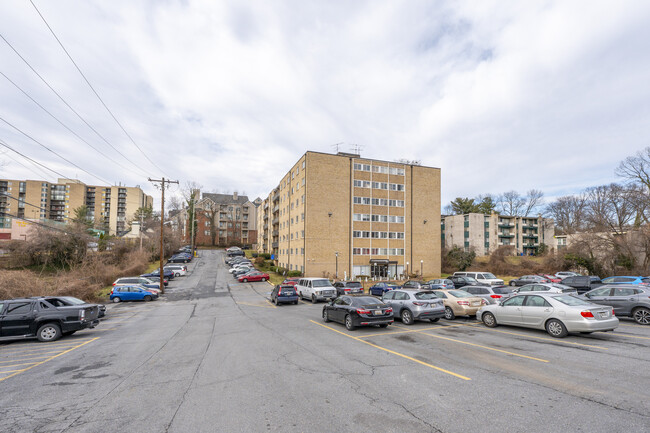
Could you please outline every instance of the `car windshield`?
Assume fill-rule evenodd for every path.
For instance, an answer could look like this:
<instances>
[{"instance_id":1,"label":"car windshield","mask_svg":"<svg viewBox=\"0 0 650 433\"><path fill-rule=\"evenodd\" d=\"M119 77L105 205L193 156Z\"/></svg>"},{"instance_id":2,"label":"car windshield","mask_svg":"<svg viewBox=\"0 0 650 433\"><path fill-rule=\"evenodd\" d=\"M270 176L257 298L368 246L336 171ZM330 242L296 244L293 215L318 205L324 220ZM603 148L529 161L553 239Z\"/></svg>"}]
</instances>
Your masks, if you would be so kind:
<instances>
[{"instance_id":1,"label":"car windshield","mask_svg":"<svg viewBox=\"0 0 650 433\"><path fill-rule=\"evenodd\" d=\"M487 279L497 279L496 276L491 273L483 273L483 276Z\"/></svg>"},{"instance_id":2,"label":"car windshield","mask_svg":"<svg viewBox=\"0 0 650 433\"><path fill-rule=\"evenodd\" d=\"M474 295L464 291L458 290L452 290L448 292L448 293L458 298L473 297Z\"/></svg>"},{"instance_id":3,"label":"car windshield","mask_svg":"<svg viewBox=\"0 0 650 433\"><path fill-rule=\"evenodd\" d=\"M556 296L552 298L566 305L573 306L593 306L593 304L591 303L570 295L563 295L559 296Z\"/></svg>"},{"instance_id":4,"label":"car windshield","mask_svg":"<svg viewBox=\"0 0 650 433\"><path fill-rule=\"evenodd\" d=\"M355 306L369 306L373 305L384 304L379 299L372 297L360 297L358 298L352 298L352 305Z\"/></svg>"},{"instance_id":5,"label":"car windshield","mask_svg":"<svg viewBox=\"0 0 650 433\"><path fill-rule=\"evenodd\" d=\"M508 289L510 288L502 287L496 287L492 289L495 294L508 294L512 293L512 290Z\"/></svg>"},{"instance_id":6,"label":"car windshield","mask_svg":"<svg viewBox=\"0 0 650 433\"><path fill-rule=\"evenodd\" d=\"M475 278L471 277L464 277L466 281L473 285L479 285L478 281Z\"/></svg>"},{"instance_id":7,"label":"car windshield","mask_svg":"<svg viewBox=\"0 0 650 433\"><path fill-rule=\"evenodd\" d=\"M59 298L73 305L78 305L85 304L86 302L82 300L75 297L67 296Z\"/></svg>"},{"instance_id":8,"label":"car windshield","mask_svg":"<svg viewBox=\"0 0 650 433\"><path fill-rule=\"evenodd\" d=\"M324 280L313 280L312 284L314 288L315 287L331 287L331 282L330 284L329 280Z\"/></svg>"},{"instance_id":9,"label":"car windshield","mask_svg":"<svg viewBox=\"0 0 650 433\"><path fill-rule=\"evenodd\" d=\"M438 299L438 298L435 293L431 292L418 292L414 295L416 299L421 300L425 300Z\"/></svg>"}]
</instances>

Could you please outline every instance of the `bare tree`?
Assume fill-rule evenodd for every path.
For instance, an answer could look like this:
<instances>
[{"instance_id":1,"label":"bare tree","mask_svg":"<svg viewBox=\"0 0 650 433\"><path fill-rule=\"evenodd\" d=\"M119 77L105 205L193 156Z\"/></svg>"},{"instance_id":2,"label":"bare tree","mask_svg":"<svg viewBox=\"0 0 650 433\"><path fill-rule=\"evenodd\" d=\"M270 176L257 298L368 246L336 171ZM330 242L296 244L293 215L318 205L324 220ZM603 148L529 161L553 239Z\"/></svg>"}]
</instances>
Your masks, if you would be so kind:
<instances>
[{"instance_id":1,"label":"bare tree","mask_svg":"<svg viewBox=\"0 0 650 433\"><path fill-rule=\"evenodd\" d=\"M634 202L634 191L618 184L612 184L589 188L586 190L587 198L587 208L586 219L591 229L595 231L608 231L620 234L626 231L634 220L636 215L636 206Z\"/></svg>"},{"instance_id":2,"label":"bare tree","mask_svg":"<svg viewBox=\"0 0 650 433\"><path fill-rule=\"evenodd\" d=\"M498 203L497 208L499 212L505 215L512 216L521 216L522 211L525 207L527 201L516 191L512 190L504 193L498 197Z\"/></svg>"},{"instance_id":3,"label":"bare tree","mask_svg":"<svg viewBox=\"0 0 650 433\"><path fill-rule=\"evenodd\" d=\"M546 207L546 213L554 219L557 231L564 234L572 234L583 230L585 226L586 204L586 194L581 194L577 195L560 197Z\"/></svg>"},{"instance_id":4,"label":"bare tree","mask_svg":"<svg viewBox=\"0 0 650 433\"><path fill-rule=\"evenodd\" d=\"M544 193L540 190L534 189L530 189L527 194L525 209L522 215L526 217L528 216L537 209L543 205L543 201Z\"/></svg>"},{"instance_id":5,"label":"bare tree","mask_svg":"<svg viewBox=\"0 0 650 433\"><path fill-rule=\"evenodd\" d=\"M210 229L211 244L212 246L216 245L216 241L218 230L217 224L218 220L217 216L220 210L220 206L209 198L206 198L201 201L200 206L209 223Z\"/></svg>"},{"instance_id":6,"label":"bare tree","mask_svg":"<svg viewBox=\"0 0 650 433\"><path fill-rule=\"evenodd\" d=\"M620 163L616 171L616 175L636 184L644 185L646 189L650 191L650 146L638 152L633 156L628 157Z\"/></svg>"}]
</instances>

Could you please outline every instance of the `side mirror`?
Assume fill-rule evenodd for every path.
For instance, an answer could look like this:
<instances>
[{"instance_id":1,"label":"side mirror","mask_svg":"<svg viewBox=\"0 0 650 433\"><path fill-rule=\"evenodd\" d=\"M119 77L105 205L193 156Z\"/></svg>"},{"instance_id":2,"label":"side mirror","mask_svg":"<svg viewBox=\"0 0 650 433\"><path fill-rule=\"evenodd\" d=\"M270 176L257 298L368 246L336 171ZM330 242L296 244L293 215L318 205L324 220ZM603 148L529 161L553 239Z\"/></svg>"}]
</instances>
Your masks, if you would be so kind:
<instances>
[{"instance_id":1,"label":"side mirror","mask_svg":"<svg viewBox=\"0 0 650 433\"><path fill-rule=\"evenodd\" d=\"M591 298L591 294L587 293L585 293L584 296L588 298Z\"/></svg>"}]
</instances>

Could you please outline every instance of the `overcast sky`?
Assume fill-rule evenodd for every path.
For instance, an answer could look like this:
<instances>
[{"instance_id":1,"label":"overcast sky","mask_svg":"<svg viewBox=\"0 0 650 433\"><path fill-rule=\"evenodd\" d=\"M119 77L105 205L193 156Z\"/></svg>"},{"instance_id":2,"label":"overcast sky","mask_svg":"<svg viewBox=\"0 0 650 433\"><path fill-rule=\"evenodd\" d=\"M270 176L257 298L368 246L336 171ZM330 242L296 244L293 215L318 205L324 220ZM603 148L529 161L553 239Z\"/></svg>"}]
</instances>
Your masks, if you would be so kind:
<instances>
[{"instance_id":1,"label":"overcast sky","mask_svg":"<svg viewBox=\"0 0 650 433\"><path fill-rule=\"evenodd\" d=\"M133 140L132 142L97 99L28 0L0 1L0 50L0 135L1 141L63 175L89 183L139 185L159 199L147 176L198 182L206 192L246 192L250 197L265 196L305 151L335 152L333 144L343 142L342 151L357 143L364 157L386 160L414 159L442 169L442 206L455 197L538 188L550 198L616 180L614 169L620 160L650 144L650 2L628 1L325 1L243 1L189 0L33 1L77 64ZM58 175L36 167L0 145L0 178L56 179ZM4 122L8 122L83 169L77 168L42 147ZM8 42L59 95L60 100L7 44ZM57 121L19 90L17 86L55 117Z\"/></svg>"}]
</instances>

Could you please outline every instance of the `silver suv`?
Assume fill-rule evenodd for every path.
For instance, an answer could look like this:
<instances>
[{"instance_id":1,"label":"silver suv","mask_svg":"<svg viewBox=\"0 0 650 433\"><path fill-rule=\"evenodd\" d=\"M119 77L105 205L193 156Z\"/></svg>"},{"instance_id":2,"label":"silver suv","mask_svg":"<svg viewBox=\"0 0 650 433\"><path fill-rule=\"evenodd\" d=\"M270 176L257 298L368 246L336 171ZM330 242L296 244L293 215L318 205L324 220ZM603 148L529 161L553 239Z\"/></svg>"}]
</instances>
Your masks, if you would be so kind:
<instances>
[{"instance_id":1,"label":"silver suv","mask_svg":"<svg viewBox=\"0 0 650 433\"><path fill-rule=\"evenodd\" d=\"M430 291L402 289L397 289L384 293L381 300L393 308L393 317L399 317L405 325L412 325L415 320L428 320L436 322L445 315L445 309L442 299L438 298L434 292Z\"/></svg>"}]
</instances>

